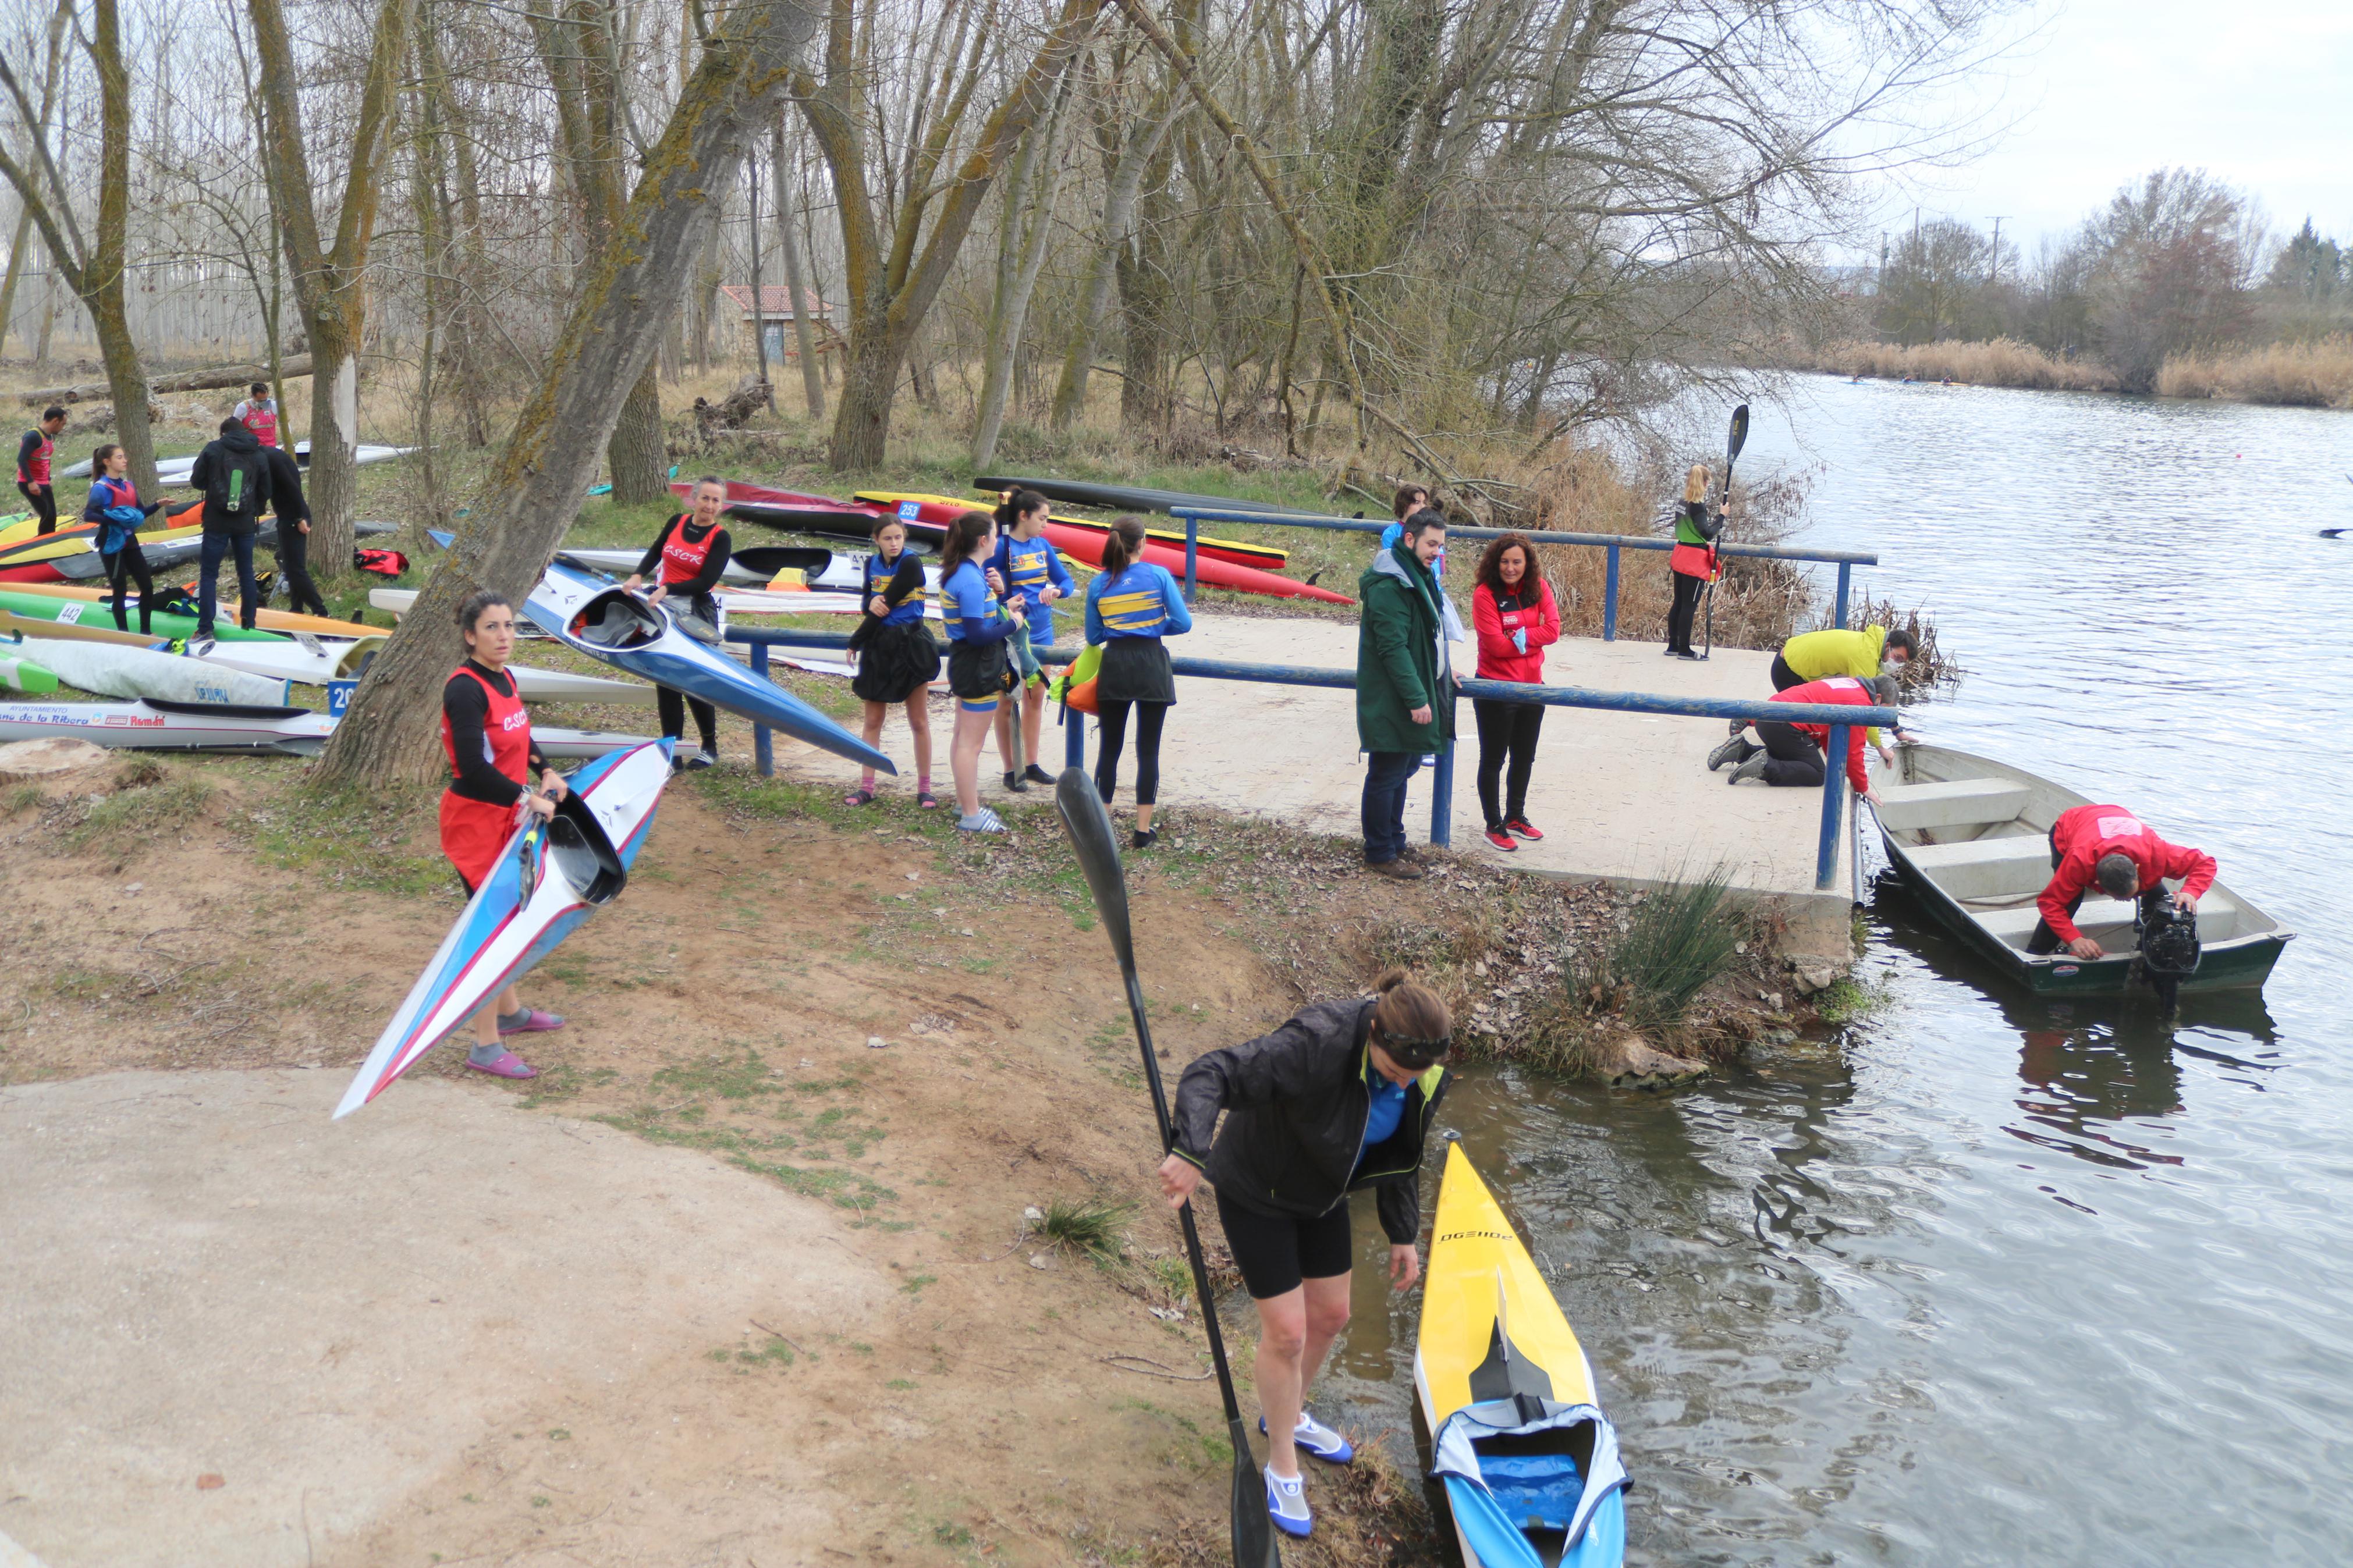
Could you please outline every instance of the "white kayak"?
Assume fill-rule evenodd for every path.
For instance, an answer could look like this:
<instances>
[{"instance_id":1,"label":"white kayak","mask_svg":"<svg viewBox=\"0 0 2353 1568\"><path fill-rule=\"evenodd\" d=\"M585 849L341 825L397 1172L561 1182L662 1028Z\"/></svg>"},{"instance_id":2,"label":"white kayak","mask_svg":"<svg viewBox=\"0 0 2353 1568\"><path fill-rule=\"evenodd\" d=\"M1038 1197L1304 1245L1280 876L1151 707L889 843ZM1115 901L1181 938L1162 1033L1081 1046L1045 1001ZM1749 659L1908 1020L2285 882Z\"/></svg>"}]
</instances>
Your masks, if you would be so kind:
<instances>
[{"instance_id":1,"label":"white kayak","mask_svg":"<svg viewBox=\"0 0 2353 1568\"><path fill-rule=\"evenodd\" d=\"M868 554L809 546L751 545L735 550L721 578L724 584L792 591L805 589L862 593ZM556 557L621 579L637 572L644 555L639 552L601 549L565 549ZM936 563L926 563L926 587L936 593L941 574Z\"/></svg>"},{"instance_id":2,"label":"white kayak","mask_svg":"<svg viewBox=\"0 0 2353 1568\"><path fill-rule=\"evenodd\" d=\"M175 702L228 704L253 707L286 706L288 681L285 677L271 678L195 658L111 644L51 639L40 645L38 661L66 685L96 695L130 699L161 699Z\"/></svg>"},{"instance_id":3,"label":"white kayak","mask_svg":"<svg viewBox=\"0 0 2353 1568\"><path fill-rule=\"evenodd\" d=\"M306 685L322 685L332 679L357 679L390 639L383 636L355 639L326 639L301 632L283 642L195 640L186 645L186 657L227 668Z\"/></svg>"},{"instance_id":4,"label":"white kayak","mask_svg":"<svg viewBox=\"0 0 2353 1568\"><path fill-rule=\"evenodd\" d=\"M187 484L195 458L194 455L157 459L157 483L165 486L183 486ZM355 448L355 465L364 466L388 461L415 452L417 447L362 444ZM59 478L85 478L90 473L90 461L86 458L57 470ZM307 440L295 443L293 453L299 466L307 468L310 461L311 444Z\"/></svg>"},{"instance_id":5,"label":"white kayak","mask_svg":"<svg viewBox=\"0 0 2353 1568\"><path fill-rule=\"evenodd\" d=\"M370 1101L436 1043L452 1035L594 912L620 893L671 773L669 743L649 742L584 766L574 774L554 817L543 824L528 813L373 1047L333 1114L338 1120Z\"/></svg>"},{"instance_id":6,"label":"white kayak","mask_svg":"<svg viewBox=\"0 0 2353 1568\"><path fill-rule=\"evenodd\" d=\"M337 721L320 710L294 707L264 707L164 701L62 702L47 701L0 702L0 742L52 737L77 739L116 749L283 752L313 756L322 749ZM533 740L551 760L591 759L650 742L646 736L533 725Z\"/></svg>"}]
</instances>

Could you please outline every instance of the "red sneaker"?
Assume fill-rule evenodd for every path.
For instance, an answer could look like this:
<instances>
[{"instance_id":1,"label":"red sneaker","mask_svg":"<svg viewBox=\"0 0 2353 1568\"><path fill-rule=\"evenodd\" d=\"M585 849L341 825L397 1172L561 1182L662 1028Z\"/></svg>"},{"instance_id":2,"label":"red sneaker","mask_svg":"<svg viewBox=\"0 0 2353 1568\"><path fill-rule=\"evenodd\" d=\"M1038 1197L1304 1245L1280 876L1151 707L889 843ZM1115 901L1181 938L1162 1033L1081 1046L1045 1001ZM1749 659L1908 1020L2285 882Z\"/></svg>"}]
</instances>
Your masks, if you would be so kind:
<instances>
[{"instance_id":1,"label":"red sneaker","mask_svg":"<svg viewBox=\"0 0 2353 1568\"><path fill-rule=\"evenodd\" d=\"M1515 817L1508 820L1505 826L1509 832L1520 838L1534 841L1541 840L1546 836L1524 817Z\"/></svg>"},{"instance_id":2,"label":"red sneaker","mask_svg":"<svg viewBox=\"0 0 2353 1568\"><path fill-rule=\"evenodd\" d=\"M1495 849L1504 852L1516 852L1518 843L1502 827L1489 827L1484 834L1486 840Z\"/></svg>"}]
</instances>

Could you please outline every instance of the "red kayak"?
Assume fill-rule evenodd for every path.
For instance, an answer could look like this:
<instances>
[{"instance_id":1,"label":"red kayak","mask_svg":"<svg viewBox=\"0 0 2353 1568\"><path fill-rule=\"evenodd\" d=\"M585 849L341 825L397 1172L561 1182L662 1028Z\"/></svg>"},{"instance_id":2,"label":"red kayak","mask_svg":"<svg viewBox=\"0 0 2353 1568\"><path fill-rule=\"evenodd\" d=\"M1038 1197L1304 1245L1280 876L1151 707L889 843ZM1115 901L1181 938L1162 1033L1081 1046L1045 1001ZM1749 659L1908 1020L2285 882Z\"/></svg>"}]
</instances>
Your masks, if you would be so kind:
<instances>
[{"instance_id":1,"label":"red kayak","mask_svg":"<svg viewBox=\"0 0 2353 1568\"><path fill-rule=\"evenodd\" d=\"M1196 578L1200 584L1269 596L1311 598L1336 604L1354 604L1353 599L1327 589L1268 572L1218 560L1197 552ZM1107 533L1050 520L1042 532L1061 552L1091 566L1100 566ZM894 514L909 523L912 531L920 528L935 534L965 508L960 504L911 500L900 501ZM1144 560L1165 567L1183 580L1184 549L1147 538L1143 552Z\"/></svg>"},{"instance_id":2,"label":"red kayak","mask_svg":"<svg viewBox=\"0 0 2353 1568\"><path fill-rule=\"evenodd\" d=\"M1204 535L1197 539L1198 558L1223 560L1237 565L1278 573L1287 563L1288 552L1281 548ZM986 502L960 502L954 498L914 492L865 490L855 492L855 500L896 510L908 500L960 510L987 509ZM1051 512L1051 522L1104 535L1110 531L1110 522ZM1147 537L1181 550L1185 540L1182 531L1147 530ZM941 511L938 517L944 519L953 513Z\"/></svg>"},{"instance_id":3,"label":"red kayak","mask_svg":"<svg viewBox=\"0 0 2353 1568\"><path fill-rule=\"evenodd\" d=\"M729 514L776 526L860 539L869 538L873 519L885 514L885 509L838 500L830 498L774 489L730 479L726 484ZM691 502L694 486L691 483L674 483L669 488L682 500Z\"/></svg>"}]
</instances>

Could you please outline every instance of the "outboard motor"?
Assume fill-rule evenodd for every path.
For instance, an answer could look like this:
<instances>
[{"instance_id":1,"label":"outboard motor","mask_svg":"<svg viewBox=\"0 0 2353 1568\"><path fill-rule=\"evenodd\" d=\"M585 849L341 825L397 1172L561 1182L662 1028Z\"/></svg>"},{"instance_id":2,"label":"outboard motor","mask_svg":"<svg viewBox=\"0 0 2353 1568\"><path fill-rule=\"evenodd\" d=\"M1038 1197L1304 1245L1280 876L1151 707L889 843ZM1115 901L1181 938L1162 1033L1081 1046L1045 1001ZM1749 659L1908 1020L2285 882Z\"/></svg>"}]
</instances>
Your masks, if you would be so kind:
<instances>
[{"instance_id":1,"label":"outboard motor","mask_svg":"<svg viewBox=\"0 0 2353 1568\"><path fill-rule=\"evenodd\" d=\"M2195 973L2203 951L2194 913L2182 912L2169 893L2148 905L2139 924L2137 945L2143 973L2158 995L2163 1011L2169 1015L2177 1010L2179 984Z\"/></svg>"}]
</instances>

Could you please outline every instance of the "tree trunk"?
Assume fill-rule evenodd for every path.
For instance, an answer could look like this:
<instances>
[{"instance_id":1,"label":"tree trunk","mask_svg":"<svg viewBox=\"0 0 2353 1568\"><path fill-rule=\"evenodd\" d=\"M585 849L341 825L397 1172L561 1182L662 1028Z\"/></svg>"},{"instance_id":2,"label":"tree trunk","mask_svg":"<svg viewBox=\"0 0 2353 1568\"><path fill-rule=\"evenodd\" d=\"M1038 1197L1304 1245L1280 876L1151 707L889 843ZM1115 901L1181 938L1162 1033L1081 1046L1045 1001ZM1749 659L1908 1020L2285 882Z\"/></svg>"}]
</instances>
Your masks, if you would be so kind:
<instances>
[{"instance_id":1,"label":"tree trunk","mask_svg":"<svg viewBox=\"0 0 2353 1568\"><path fill-rule=\"evenodd\" d=\"M1108 313L1122 249L1127 245L1146 165L1153 164L1180 104L1171 86L1155 107L1155 115L1133 132L1123 143L1109 177L1099 235L1101 242L1090 266L1079 322L1063 360L1050 417L1050 428L1065 432L1083 416L1088 384Z\"/></svg>"},{"instance_id":2,"label":"tree trunk","mask_svg":"<svg viewBox=\"0 0 2353 1568\"><path fill-rule=\"evenodd\" d=\"M355 456L357 418L356 379L358 364L342 312L331 311L308 319L313 372L305 497L311 512L311 559L322 573L341 574L352 571L357 484Z\"/></svg>"},{"instance_id":3,"label":"tree trunk","mask_svg":"<svg viewBox=\"0 0 2353 1568\"><path fill-rule=\"evenodd\" d=\"M903 363L906 344L894 333L879 324L861 331L854 312L849 352L836 414L829 460L835 471L869 472L882 467L898 371Z\"/></svg>"},{"instance_id":4,"label":"tree trunk","mask_svg":"<svg viewBox=\"0 0 2353 1568\"><path fill-rule=\"evenodd\" d=\"M494 586L520 602L540 576L570 525L626 398L649 363L717 217L711 192L726 189L738 175L745 142L777 109L789 62L816 25L803 0L740 0L717 26L659 138L647 150L645 170L614 238L597 259L568 315L545 378L523 407L485 487L485 495L391 643L373 665L316 770L323 782L346 784L436 777L443 768L435 716L440 688L463 651L453 625L457 605L479 586Z\"/></svg>"},{"instance_id":5,"label":"tree trunk","mask_svg":"<svg viewBox=\"0 0 2353 1568\"><path fill-rule=\"evenodd\" d=\"M997 275L987 323L983 383L976 409L970 459L976 472L993 464L1013 372L1026 326L1027 313L1051 229L1057 181L1053 148L1071 78L1065 72L1055 109L1029 140L1007 184L1000 237ZM1026 232L1021 219L1024 206L1029 211Z\"/></svg>"},{"instance_id":6,"label":"tree trunk","mask_svg":"<svg viewBox=\"0 0 2353 1568\"><path fill-rule=\"evenodd\" d=\"M644 505L668 498L668 456L660 410L658 370L650 362L625 403L607 450L613 502L617 505Z\"/></svg>"},{"instance_id":7,"label":"tree trunk","mask_svg":"<svg viewBox=\"0 0 2353 1568\"><path fill-rule=\"evenodd\" d=\"M797 348L807 416L813 427L825 418L825 394L817 360L814 332L806 309L807 295L794 238L793 192L786 177L787 147L782 119L772 131L772 163L779 243L792 310Z\"/></svg>"},{"instance_id":8,"label":"tree trunk","mask_svg":"<svg viewBox=\"0 0 2353 1568\"><path fill-rule=\"evenodd\" d=\"M20 211L16 226L5 279L0 280L0 354L4 354L25 259L29 253L33 225L30 208L20 203Z\"/></svg>"}]
</instances>

